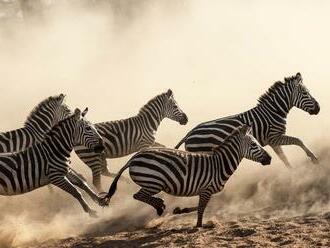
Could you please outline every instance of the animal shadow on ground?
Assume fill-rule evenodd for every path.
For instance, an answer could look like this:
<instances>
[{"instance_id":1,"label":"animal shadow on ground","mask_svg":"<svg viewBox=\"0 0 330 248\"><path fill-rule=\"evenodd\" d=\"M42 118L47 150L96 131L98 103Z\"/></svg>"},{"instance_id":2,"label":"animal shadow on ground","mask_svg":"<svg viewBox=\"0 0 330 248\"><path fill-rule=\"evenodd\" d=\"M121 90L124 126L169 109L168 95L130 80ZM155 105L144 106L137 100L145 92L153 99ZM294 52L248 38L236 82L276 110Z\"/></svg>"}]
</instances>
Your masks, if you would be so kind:
<instances>
[{"instance_id":1,"label":"animal shadow on ground","mask_svg":"<svg viewBox=\"0 0 330 248\"><path fill-rule=\"evenodd\" d=\"M162 225L162 221L152 227L146 227L150 221L154 219L154 216L150 216L150 212L138 217L134 217L134 221L130 218L126 216L122 216L115 219L108 220L93 224L86 231L87 234L77 240L71 240L73 242L71 247L80 248L86 248L95 247L99 248L118 247L148 247L146 248L165 246L170 245L173 240L165 238L173 235L177 235L183 237L190 233L190 234L199 231L191 226L183 227L184 226L169 229L165 228L166 229L158 228ZM177 239L175 244L179 245L181 239ZM66 242L71 243L68 239L61 242ZM165 217L164 222L169 220Z\"/></svg>"}]
</instances>

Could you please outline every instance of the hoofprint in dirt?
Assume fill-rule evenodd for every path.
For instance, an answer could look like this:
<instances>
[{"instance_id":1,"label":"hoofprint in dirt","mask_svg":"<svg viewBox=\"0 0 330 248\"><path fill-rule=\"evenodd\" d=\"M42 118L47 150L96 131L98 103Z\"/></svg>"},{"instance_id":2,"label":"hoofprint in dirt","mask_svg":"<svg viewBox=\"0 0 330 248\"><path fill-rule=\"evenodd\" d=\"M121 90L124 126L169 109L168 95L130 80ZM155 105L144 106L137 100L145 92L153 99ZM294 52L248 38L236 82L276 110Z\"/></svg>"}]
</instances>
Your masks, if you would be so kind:
<instances>
[{"instance_id":1,"label":"hoofprint in dirt","mask_svg":"<svg viewBox=\"0 0 330 248\"><path fill-rule=\"evenodd\" d=\"M290 216L275 217L271 215L254 213L237 216L224 216L218 215L213 217L209 223L209 228L193 228L192 225L195 219L195 214L189 214L178 216L167 214L166 216L154 219L145 224L143 227L133 226L123 229L122 223L116 223L116 220L105 221L101 226L112 226L111 230L98 230L98 232L56 241L51 241L22 247L26 248L73 248L82 247L86 248L125 247L205 247L206 245L210 247L276 247L280 246L295 247L330 247L330 212L294 216Z\"/></svg>"}]
</instances>

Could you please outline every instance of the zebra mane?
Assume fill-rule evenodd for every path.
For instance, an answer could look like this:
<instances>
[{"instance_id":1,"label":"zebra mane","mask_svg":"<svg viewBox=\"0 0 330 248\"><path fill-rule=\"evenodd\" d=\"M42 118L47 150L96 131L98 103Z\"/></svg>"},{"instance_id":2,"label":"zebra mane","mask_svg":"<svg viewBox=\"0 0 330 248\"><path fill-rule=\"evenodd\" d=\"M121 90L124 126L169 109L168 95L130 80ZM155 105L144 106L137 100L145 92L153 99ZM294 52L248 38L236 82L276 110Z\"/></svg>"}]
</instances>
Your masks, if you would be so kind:
<instances>
[{"instance_id":1,"label":"zebra mane","mask_svg":"<svg viewBox=\"0 0 330 248\"><path fill-rule=\"evenodd\" d=\"M268 101L269 100L271 100L273 95L277 93L278 89L279 89L286 85L285 84L293 79L293 77L291 78L286 78L284 83L280 81L275 82L264 94L259 97L258 101L258 105L262 104Z\"/></svg>"},{"instance_id":2,"label":"zebra mane","mask_svg":"<svg viewBox=\"0 0 330 248\"><path fill-rule=\"evenodd\" d=\"M36 114L45 106L49 104L51 102L57 100L59 96L50 96L42 101L36 106L34 107L28 116L25 122L24 123L24 127L28 126L30 122L30 121L34 119ZM66 105L62 105L65 106L69 111L69 109Z\"/></svg>"},{"instance_id":3,"label":"zebra mane","mask_svg":"<svg viewBox=\"0 0 330 248\"><path fill-rule=\"evenodd\" d=\"M167 93L166 92L161 94L160 94L156 96L149 100L146 104L141 107L138 114L142 114L144 110L148 107L153 103L157 101L159 99L164 98L162 97L166 96Z\"/></svg>"}]
</instances>

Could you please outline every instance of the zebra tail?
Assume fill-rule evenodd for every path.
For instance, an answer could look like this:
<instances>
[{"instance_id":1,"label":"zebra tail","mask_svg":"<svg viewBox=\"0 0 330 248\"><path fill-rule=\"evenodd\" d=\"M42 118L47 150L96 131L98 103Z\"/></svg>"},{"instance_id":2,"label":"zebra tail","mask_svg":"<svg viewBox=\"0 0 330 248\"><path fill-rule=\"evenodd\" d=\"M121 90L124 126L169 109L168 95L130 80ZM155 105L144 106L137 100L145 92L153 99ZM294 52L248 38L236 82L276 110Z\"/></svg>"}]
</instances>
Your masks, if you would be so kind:
<instances>
[{"instance_id":1,"label":"zebra tail","mask_svg":"<svg viewBox=\"0 0 330 248\"><path fill-rule=\"evenodd\" d=\"M125 166L121 168L121 169L116 176L113 181L106 196L104 198L108 201L110 201L111 198L115 193L117 189L117 184L122 174L130 165L129 161Z\"/></svg>"},{"instance_id":2,"label":"zebra tail","mask_svg":"<svg viewBox=\"0 0 330 248\"><path fill-rule=\"evenodd\" d=\"M186 138L185 136L174 148L175 149L177 149L185 142Z\"/></svg>"},{"instance_id":3,"label":"zebra tail","mask_svg":"<svg viewBox=\"0 0 330 248\"><path fill-rule=\"evenodd\" d=\"M174 147L174 149L178 149L184 142L185 144L185 142L187 139L195 129L194 127L193 129L188 132L184 137L185 138L181 138L183 139Z\"/></svg>"},{"instance_id":4,"label":"zebra tail","mask_svg":"<svg viewBox=\"0 0 330 248\"><path fill-rule=\"evenodd\" d=\"M182 139L174 148L174 149L178 149L184 142L185 144L185 142L187 138L192 132L194 130L189 131L187 134L186 134L184 138L182 138Z\"/></svg>"}]
</instances>

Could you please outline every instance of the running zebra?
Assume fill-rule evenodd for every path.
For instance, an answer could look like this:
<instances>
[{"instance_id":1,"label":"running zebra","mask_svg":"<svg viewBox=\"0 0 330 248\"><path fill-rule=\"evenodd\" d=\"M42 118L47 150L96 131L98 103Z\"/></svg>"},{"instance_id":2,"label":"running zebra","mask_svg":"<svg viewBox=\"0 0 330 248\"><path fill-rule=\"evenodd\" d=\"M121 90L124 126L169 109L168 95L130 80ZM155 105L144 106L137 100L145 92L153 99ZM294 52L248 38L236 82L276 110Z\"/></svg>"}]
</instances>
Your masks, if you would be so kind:
<instances>
[{"instance_id":1,"label":"running zebra","mask_svg":"<svg viewBox=\"0 0 330 248\"><path fill-rule=\"evenodd\" d=\"M202 222L203 214L208 202L213 194L220 192L229 178L235 171L243 157L267 165L271 163L271 158L263 148L258 143L252 135L249 135L249 127L244 126L237 129L222 142L219 146L214 148L212 153L194 153L164 148L150 148L142 151L133 156L128 162L120 171L114 180L105 199L108 202L115 192L117 187L117 183L122 173L128 168L130 176L134 182L142 188L132 197L137 200L144 202L155 208L158 215L162 214L165 208L163 200L152 196L162 191L175 196L199 196L199 202L198 207L190 209L193 211L198 210L197 227L202 227ZM179 213L178 208L175 213Z\"/></svg>"},{"instance_id":2,"label":"running zebra","mask_svg":"<svg viewBox=\"0 0 330 248\"><path fill-rule=\"evenodd\" d=\"M122 157L152 146L163 146L158 143L155 143L155 132L163 119L168 118L180 123L181 125L185 125L187 123L188 119L186 115L179 107L174 98L172 91L168 90L169 91L156 96L140 109L139 113L135 116L130 118L116 121L105 122L94 124L97 130L103 139L105 144L105 152L102 154L96 154L92 151L82 146L75 147L75 151L79 158L91 168L93 176L93 184L98 188L96 189L101 190L101 173L106 176L110 176L114 177L117 174L113 174L108 171L106 160L108 158L115 158Z\"/></svg>"},{"instance_id":3,"label":"running zebra","mask_svg":"<svg viewBox=\"0 0 330 248\"><path fill-rule=\"evenodd\" d=\"M212 121L201 123L189 132L179 143L175 148L178 149L184 142L186 151L211 151L212 148L221 143L228 134L237 127L246 124L252 126L252 134L262 146L270 145L287 167L291 167L289 162L281 147L284 145L296 145L301 147L311 159L313 163L317 163L317 159L313 153L309 150L299 138L289 136L285 134L286 130L286 117L292 107L297 107L307 112L312 115L316 115L320 112L320 107L317 101L312 97L307 88L303 85L301 74L297 73L296 75L289 78L285 78L285 82L278 81L271 86L268 91L259 98L259 102L257 106L245 112L232 116L217 119Z\"/></svg>"},{"instance_id":4,"label":"running zebra","mask_svg":"<svg viewBox=\"0 0 330 248\"><path fill-rule=\"evenodd\" d=\"M43 140L47 132L49 132L53 126L57 124L60 121L69 116L71 112L67 105L63 103L65 95L61 94L57 96L53 96L49 97L41 102L33 109L25 122L24 127L22 128L6 132L0 133L0 153L4 153L15 152L21 151Z\"/></svg>"},{"instance_id":5,"label":"running zebra","mask_svg":"<svg viewBox=\"0 0 330 248\"><path fill-rule=\"evenodd\" d=\"M83 113L77 108L74 114L59 122L47 134L42 142L35 144L23 151L10 154L4 154L0 155L0 195L16 195L26 193L46 185L52 184L69 193L79 201L85 211L92 216L96 216L96 212L89 207L78 190L74 187L73 183L90 194L92 191L91 197L101 205L106 205L102 198L97 196L79 176L74 173L68 173L70 170L67 163L74 145L79 144L83 144L97 153L102 152L104 148L102 139L92 124L83 118L87 112L87 108Z\"/></svg>"}]
</instances>

